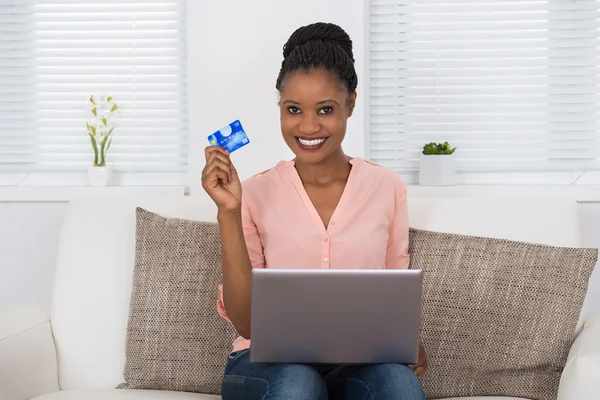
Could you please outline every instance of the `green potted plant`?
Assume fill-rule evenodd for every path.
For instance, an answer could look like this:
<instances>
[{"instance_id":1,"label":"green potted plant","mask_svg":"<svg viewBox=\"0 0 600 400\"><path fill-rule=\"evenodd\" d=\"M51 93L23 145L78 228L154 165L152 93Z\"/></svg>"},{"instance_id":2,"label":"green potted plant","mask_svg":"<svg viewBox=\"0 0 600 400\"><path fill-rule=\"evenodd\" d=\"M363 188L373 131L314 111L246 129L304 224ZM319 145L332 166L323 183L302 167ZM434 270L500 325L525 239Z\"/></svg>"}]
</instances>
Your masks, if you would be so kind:
<instances>
[{"instance_id":1,"label":"green potted plant","mask_svg":"<svg viewBox=\"0 0 600 400\"><path fill-rule=\"evenodd\" d=\"M420 159L419 180L419 185L429 185L433 186L448 185L453 185L456 181L455 153L456 147L452 148L448 142L440 143L433 142L424 145Z\"/></svg>"},{"instance_id":2,"label":"green potted plant","mask_svg":"<svg viewBox=\"0 0 600 400\"><path fill-rule=\"evenodd\" d=\"M89 181L91 186L105 186L109 184L111 174L111 170L107 163L106 157L111 145L113 132L116 127L116 122L118 118L117 111L119 107L115 102L112 96L106 96L102 95L97 97L93 95L89 99L89 104L91 116L91 120L86 123L87 128L87 132L91 141L94 157L93 165L88 168Z\"/></svg>"}]
</instances>

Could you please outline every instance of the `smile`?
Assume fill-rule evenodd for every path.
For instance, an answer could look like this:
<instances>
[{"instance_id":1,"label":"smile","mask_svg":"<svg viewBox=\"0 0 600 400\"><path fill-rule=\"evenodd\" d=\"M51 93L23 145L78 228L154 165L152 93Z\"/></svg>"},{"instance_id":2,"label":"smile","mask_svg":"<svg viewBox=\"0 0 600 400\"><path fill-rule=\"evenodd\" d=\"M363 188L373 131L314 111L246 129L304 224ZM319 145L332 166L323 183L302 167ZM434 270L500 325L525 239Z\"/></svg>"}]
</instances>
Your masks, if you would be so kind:
<instances>
[{"instance_id":1,"label":"smile","mask_svg":"<svg viewBox=\"0 0 600 400\"><path fill-rule=\"evenodd\" d=\"M304 146L313 147L318 146L323 143L324 143L327 138L321 138L313 139L307 140L309 139L303 139L298 137L297 140Z\"/></svg>"},{"instance_id":2,"label":"smile","mask_svg":"<svg viewBox=\"0 0 600 400\"><path fill-rule=\"evenodd\" d=\"M299 148L305 151L315 151L321 149L327 142L328 137L315 138L299 137L295 137L297 143Z\"/></svg>"}]
</instances>

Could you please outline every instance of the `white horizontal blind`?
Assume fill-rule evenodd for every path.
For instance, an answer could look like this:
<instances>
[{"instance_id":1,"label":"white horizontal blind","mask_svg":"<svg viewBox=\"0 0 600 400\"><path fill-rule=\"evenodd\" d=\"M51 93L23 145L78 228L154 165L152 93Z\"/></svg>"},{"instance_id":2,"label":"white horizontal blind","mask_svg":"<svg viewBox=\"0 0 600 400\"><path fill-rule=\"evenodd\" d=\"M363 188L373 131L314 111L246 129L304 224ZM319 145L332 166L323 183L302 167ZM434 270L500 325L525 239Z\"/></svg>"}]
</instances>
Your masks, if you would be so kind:
<instances>
[{"instance_id":1,"label":"white horizontal blind","mask_svg":"<svg viewBox=\"0 0 600 400\"><path fill-rule=\"evenodd\" d=\"M102 1L46 0L0 0L0 172L81 171L93 164L93 152L85 124L92 118L87 102L91 95L105 93L112 96L120 107L118 125L114 131L112 145L107 155L107 164L122 172L181 172L187 170L186 12L184 0L106 0Z\"/></svg>"},{"instance_id":2,"label":"white horizontal blind","mask_svg":"<svg viewBox=\"0 0 600 400\"><path fill-rule=\"evenodd\" d=\"M600 168L600 19L599 0L371 0L370 10L370 159L401 172L418 171L418 157L424 144L433 141L447 141L458 147L459 170L464 173L499 172L566 172L596 170Z\"/></svg>"}]
</instances>

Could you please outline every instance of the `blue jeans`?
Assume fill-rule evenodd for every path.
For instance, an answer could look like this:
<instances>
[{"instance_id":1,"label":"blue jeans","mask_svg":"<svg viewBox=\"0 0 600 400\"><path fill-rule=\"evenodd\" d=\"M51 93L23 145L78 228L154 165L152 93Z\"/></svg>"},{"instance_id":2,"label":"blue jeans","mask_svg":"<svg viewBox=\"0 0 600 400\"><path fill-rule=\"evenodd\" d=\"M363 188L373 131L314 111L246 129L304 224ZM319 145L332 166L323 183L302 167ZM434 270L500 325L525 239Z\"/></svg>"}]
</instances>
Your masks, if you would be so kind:
<instances>
[{"instance_id":1,"label":"blue jeans","mask_svg":"<svg viewBox=\"0 0 600 400\"><path fill-rule=\"evenodd\" d=\"M409 367L398 364L389 364L350 366L337 366L290 364L251 364L249 349L230 354L225 370L222 386L222 400L382 400L425 400L425 395L417 377Z\"/></svg>"}]
</instances>

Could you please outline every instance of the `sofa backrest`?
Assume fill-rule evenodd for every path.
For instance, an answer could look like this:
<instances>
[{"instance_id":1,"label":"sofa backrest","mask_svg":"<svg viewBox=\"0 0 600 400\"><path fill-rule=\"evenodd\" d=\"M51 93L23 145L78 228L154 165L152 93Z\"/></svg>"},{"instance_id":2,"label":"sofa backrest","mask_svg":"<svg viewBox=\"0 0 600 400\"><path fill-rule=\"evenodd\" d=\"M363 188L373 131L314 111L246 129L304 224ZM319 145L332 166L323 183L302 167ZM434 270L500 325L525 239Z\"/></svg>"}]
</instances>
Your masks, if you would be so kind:
<instances>
[{"instance_id":1,"label":"sofa backrest","mask_svg":"<svg viewBox=\"0 0 600 400\"><path fill-rule=\"evenodd\" d=\"M59 247L52 307L52 324L58 353L60 382L62 390L79 389L111 388L123 382L123 369L125 361L125 344L135 247L135 208L139 206L167 217L176 217L197 220L215 221L216 209L206 196L165 198L136 198L102 197L76 200L70 203L65 219ZM431 198L419 198L409 199L409 218L411 226L422 229L505 238L557 245L579 246L580 236L576 203L568 200L521 199Z\"/></svg>"},{"instance_id":2,"label":"sofa backrest","mask_svg":"<svg viewBox=\"0 0 600 400\"><path fill-rule=\"evenodd\" d=\"M167 217L176 217L201 221L215 221L216 209L210 199L203 197L133 198L112 197L108 196L74 200L69 204L61 233L51 308L51 319L58 355L61 390L76 389L113 388L124 381L123 370L125 359L125 342L135 251L135 210L138 206Z\"/></svg>"},{"instance_id":3,"label":"sofa backrest","mask_svg":"<svg viewBox=\"0 0 600 400\"><path fill-rule=\"evenodd\" d=\"M582 245L582 232L579 217L580 204L570 199L564 198L549 199L540 197L408 197L409 225L415 228L435 231L506 239L559 246L578 247Z\"/></svg>"}]
</instances>

